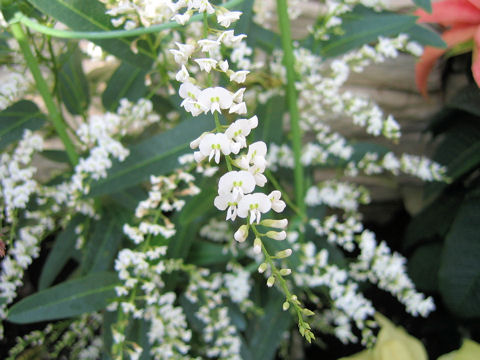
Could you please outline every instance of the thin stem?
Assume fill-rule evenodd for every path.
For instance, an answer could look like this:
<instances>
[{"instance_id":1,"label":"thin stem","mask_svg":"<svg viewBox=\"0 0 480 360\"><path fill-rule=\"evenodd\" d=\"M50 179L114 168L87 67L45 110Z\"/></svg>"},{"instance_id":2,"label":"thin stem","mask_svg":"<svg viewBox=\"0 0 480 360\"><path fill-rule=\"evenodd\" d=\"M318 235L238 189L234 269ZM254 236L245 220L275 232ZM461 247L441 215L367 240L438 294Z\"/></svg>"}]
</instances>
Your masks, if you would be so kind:
<instances>
[{"instance_id":1,"label":"thin stem","mask_svg":"<svg viewBox=\"0 0 480 360\"><path fill-rule=\"evenodd\" d=\"M306 209L304 198L304 176L303 167L301 163L301 157L302 135L300 127L300 119L297 101L297 94L295 86L295 81L294 58L290 25L290 21L288 15L287 0L277 0L277 8L278 18L284 55L283 61L286 68L287 76L287 87L286 91L290 117L291 131L295 165L294 170L295 194L296 202L301 213L305 215Z\"/></svg>"},{"instance_id":2,"label":"thin stem","mask_svg":"<svg viewBox=\"0 0 480 360\"><path fill-rule=\"evenodd\" d=\"M31 50L25 33L22 27L19 23L11 23L11 30L13 35L16 39L22 51L27 64L35 80L38 89L44 101L55 129L64 145L71 164L74 166L78 163L78 155L73 144L66 131L66 127L61 115L58 110L54 102L49 89L43 77L36 59L33 55Z\"/></svg>"},{"instance_id":3,"label":"thin stem","mask_svg":"<svg viewBox=\"0 0 480 360\"><path fill-rule=\"evenodd\" d=\"M217 112L214 112L214 116L216 128L217 132L222 132L222 127L220 122L218 116ZM228 155L226 156L225 157L228 171L232 171L231 159Z\"/></svg>"},{"instance_id":4,"label":"thin stem","mask_svg":"<svg viewBox=\"0 0 480 360\"><path fill-rule=\"evenodd\" d=\"M98 31L93 32L85 31L71 31L54 29L40 24L33 21L23 14L21 13L16 13L13 21L21 22L26 26L38 32L58 38L79 39L88 39L92 40L99 39L107 39L129 37L139 36L145 34L154 33L169 29L178 28L185 26L174 22L169 22L162 24L154 25L146 28L144 27L128 30L120 30ZM242 3L245 0L233 0L221 5L225 8L232 8ZM203 14L198 14L193 16L188 23L202 20Z\"/></svg>"},{"instance_id":5,"label":"thin stem","mask_svg":"<svg viewBox=\"0 0 480 360\"><path fill-rule=\"evenodd\" d=\"M265 172L265 174L268 179L276 189L277 189L282 193L282 197L290 208L305 221L306 221L307 218L302 214L296 204L294 204L287 193L281 186L277 180L271 172L267 169Z\"/></svg>"}]
</instances>

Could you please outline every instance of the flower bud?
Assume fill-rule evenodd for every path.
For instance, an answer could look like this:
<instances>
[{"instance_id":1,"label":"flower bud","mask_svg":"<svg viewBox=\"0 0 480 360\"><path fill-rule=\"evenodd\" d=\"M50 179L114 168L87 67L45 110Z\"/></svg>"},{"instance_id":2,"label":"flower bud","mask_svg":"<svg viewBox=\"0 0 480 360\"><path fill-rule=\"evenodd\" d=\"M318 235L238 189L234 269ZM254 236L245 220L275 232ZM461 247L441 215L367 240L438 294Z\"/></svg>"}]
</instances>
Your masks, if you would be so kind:
<instances>
[{"instance_id":1,"label":"flower bud","mask_svg":"<svg viewBox=\"0 0 480 360\"><path fill-rule=\"evenodd\" d=\"M312 311L306 308L303 308L302 311L303 315L308 316L313 316L315 313Z\"/></svg>"},{"instance_id":2,"label":"flower bud","mask_svg":"<svg viewBox=\"0 0 480 360\"><path fill-rule=\"evenodd\" d=\"M262 250L262 242L260 238L256 237L254 241L253 252L256 254L260 254Z\"/></svg>"},{"instance_id":3,"label":"flower bud","mask_svg":"<svg viewBox=\"0 0 480 360\"><path fill-rule=\"evenodd\" d=\"M285 258L291 256L292 252L292 250L290 249L287 249L277 252L275 256L278 258Z\"/></svg>"},{"instance_id":4,"label":"flower bud","mask_svg":"<svg viewBox=\"0 0 480 360\"><path fill-rule=\"evenodd\" d=\"M290 306L290 303L287 301L286 300L283 304L283 306L282 306L284 311L288 310Z\"/></svg>"},{"instance_id":5,"label":"flower bud","mask_svg":"<svg viewBox=\"0 0 480 360\"><path fill-rule=\"evenodd\" d=\"M268 287L272 287L273 286L275 282L275 278L274 276L270 276L267 280L267 285Z\"/></svg>"},{"instance_id":6,"label":"flower bud","mask_svg":"<svg viewBox=\"0 0 480 360\"><path fill-rule=\"evenodd\" d=\"M247 225L243 225L235 232L234 237L234 239L239 242L244 242L248 236L248 227Z\"/></svg>"},{"instance_id":7,"label":"flower bud","mask_svg":"<svg viewBox=\"0 0 480 360\"><path fill-rule=\"evenodd\" d=\"M286 276L291 274L292 270L291 272L291 269L287 268L283 269L282 269L279 271L282 276Z\"/></svg>"},{"instance_id":8,"label":"flower bud","mask_svg":"<svg viewBox=\"0 0 480 360\"><path fill-rule=\"evenodd\" d=\"M286 232L284 231L279 232L273 231L268 231L266 234L266 236L272 239L277 240L284 240L286 237Z\"/></svg>"},{"instance_id":9,"label":"flower bud","mask_svg":"<svg viewBox=\"0 0 480 360\"><path fill-rule=\"evenodd\" d=\"M277 220L271 219L264 219L266 220L262 220L260 224L264 226L281 229L286 229L288 225L288 220L286 219Z\"/></svg>"},{"instance_id":10,"label":"flower bud","mask_svg":"<svg viewBox=\"0 0 480 360\"><path fill-rule=\"evenodd\" d=\"M266 263L262 263L258 268L258 272L261 273L265 272L267 268L267 264Z\"/></svg>"}]
</instances>

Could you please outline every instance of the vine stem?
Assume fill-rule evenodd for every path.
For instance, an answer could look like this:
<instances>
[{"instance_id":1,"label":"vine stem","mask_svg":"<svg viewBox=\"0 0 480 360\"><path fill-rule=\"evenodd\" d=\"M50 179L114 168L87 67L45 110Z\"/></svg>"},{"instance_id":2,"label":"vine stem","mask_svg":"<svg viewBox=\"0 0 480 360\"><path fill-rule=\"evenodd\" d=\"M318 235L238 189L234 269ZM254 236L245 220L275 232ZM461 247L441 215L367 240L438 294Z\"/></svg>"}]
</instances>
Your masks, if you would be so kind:
<instances>
[{"instance_id":1,"label":"vine stem","mask_svg":"<svg viewBox=\"0 0 480 360\"><path fill-rule=\"evenodd\" d=\"M74 31L54 29L40 24L30 19L25 15L19 12L15 14L13 21L16 22L20 22L31 29L44 34L59 38L76 39L88 39L92 40L99 39L107 39L139 36L146 34L159 32L163 30L183 27L185 26L173 21L148 27L144 27L128 30L92 31ZM232 0L222 4L222 7L230 9L242 3L245 0ZM203 16L202 14L193 15L188 23L202 20Z\"/></svg>"},{"instance_id":2,"label":"vine stem","mask_svg":"<svg viewBox=\"0 0 480 360\"><path fill-rule=\"evenodd\" d=\"M72 142L66 130L66 126L58 109L54 102L47 84L41 73L37 60L31 50L25 33L20 23L11 23L11 31L18 43L23 53L26 62L33 76L37 86L37 88L43 99L55 129L65 147L70 162L74 167L78 162L78 155Z\"/></svg>"},{"instance_id":3,"label":"vine stem","mask_svg":"<svg viewBox=\"0 0 480 360\"><path fill-rule=\"evenodd\" d=\"M287 75L287 89L286 89L288 108L289 108L292 139L292 144L294 155L294 160L295 164L294 171L295 195L295 199L303 218L305 214L306 208L304 198L304 173L301 161L302 134L300 127L300 119L297 101L297 92L295 86L295 80L294 57L290 24L288 13L287 0L277 0L277 10L282 46L284 54L283 61Z\"/></svg>"}]
</instances>

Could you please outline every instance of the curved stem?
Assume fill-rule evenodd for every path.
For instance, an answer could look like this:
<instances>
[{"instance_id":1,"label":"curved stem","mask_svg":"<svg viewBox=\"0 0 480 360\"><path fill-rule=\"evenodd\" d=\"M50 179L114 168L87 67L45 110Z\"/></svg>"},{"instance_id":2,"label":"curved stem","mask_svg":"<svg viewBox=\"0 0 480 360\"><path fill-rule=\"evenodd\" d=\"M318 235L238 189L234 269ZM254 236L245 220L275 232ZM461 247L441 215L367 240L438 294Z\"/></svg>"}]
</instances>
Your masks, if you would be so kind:
<instances>
[{"instance_id":1,"label":"curved stem","mask_svg":"<svg viewBox=\"0 0 480 360\"><path fill-rule=\"evenodd\" d=\"M278 18L284 55L283 61L286 68L287 76L287 87L286 91L289 110L292 138L292 146L294 154L295 167L294 168L295 194L296 202L301 213L305 214L306 210L304 198L304 177L303 168L301 161L302 134L300 127L300 119L297 101L297 94L295 86L295 81L294 58L290 25L290 21L288 15L287 0L277 0L277 8Z\"/></svg>"},{"instance_id":2,"label":"curved stem","mask_svg":"<svg viewBox=\"0 0 480 360\"><path fill-rule=\"evenodd\" d=\"M11 23L11 32L16 39L23 53L26 62L35 80L37 88L41 95L44 101L55 129L64 145L71 164L74 166L78 163L78 155L72 142L66 130L66 127L61 115L54 102L47 84L41 73L37 60L32 52L26 35L20 23Z\"/></svg>"},{"instance_id":3,"label":"curved stem","mask_svg":"<svg viewBox=\"0 0 480 360\"><path fill-rule=\"evenodd\" d=\"M107 39L128 37L139 36L145 34L154 33L169 29L182 27L185 25L181 25L176 22L171 22L155 25L148 27L144 27L128 30L117 30L92 32L86 31L70 31L54 29L40 24L30 19L22 13L16 13L13 21L20 22L31 29L44 34L59 38L76 39L88 39L92 40L97 39ZM244 0L232 0L222 5L222 7L228 8L232 8L242 3ZM202 14L196 14L190 19L189 23L202 20L203 16Z\"/></svg>"}]
</instances>

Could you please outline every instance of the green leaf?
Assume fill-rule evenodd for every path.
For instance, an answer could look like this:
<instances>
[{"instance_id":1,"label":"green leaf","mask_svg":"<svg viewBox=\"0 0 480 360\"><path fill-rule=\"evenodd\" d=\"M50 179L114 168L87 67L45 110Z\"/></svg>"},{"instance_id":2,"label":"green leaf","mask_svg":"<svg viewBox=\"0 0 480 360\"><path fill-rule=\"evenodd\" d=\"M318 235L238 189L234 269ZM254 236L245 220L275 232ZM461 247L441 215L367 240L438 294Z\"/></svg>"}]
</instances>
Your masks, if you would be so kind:
<instances>
[{"instance_id":1,"label":"green leaf","mask_svg":"<svg viewBox=\"0 0 480 360\"><path fill-rule=\"evenodd\" d=\"M480 317L480 243L479 239L480 227L480 197L476 197L470 197L464 201L446 238L439 274L439 283L440 289L444 302L450 310L459 316L469 318Z\"/></svg>"},{"instance_id":2,"label":"green leaf","mask_svg":"<svg viewBox=\"0 0 480 360\"><path fill-rule=\"evenodd\" d=\"M410 275L416 286L419 290L432 292L438 290L438 274L440 266L440 262L443 246L439 243L432 243L421 246L416 250L408 261L408 274Z\"/></svg>"},{"instance_id":3,"label":"green leaf","mask_svg":"<svg viewBox=\"0 0 480 360\"><path fill-rule=\"evenodd\" d=\"M235 33L238 34L249 34L250 27L252 26L253 22L252 23L253 13L253 6L254 0L247 0L243 1L242 6L240 10L242 11L242 15L235 25ZM252 36L248 35L247 41Z\"/></svg>"},{"instance_id":4,"label":"green leaf","mask_svg":"<svg viewBox=\"0 0 480 360\"><path fill-rule=\"evenodd\" d=\"M102 101L106 110L111 111L115 111L117 108L121 99L126 98L131 101L135 102L144 96L147 90L145 83L145 78L147 71L132 65L127 62L123 62L113 74L107 84L107 87L102 95Z\"/></svg>"},{"instance_id":5,"label":"green leaf","mask_svg":"<svg viewBox=\"0 0 480 360\"><path fill-rule=\"evenodd\" d=\"M108 304L110 299L116 296L114 288L118 283L118 278L116 273L95 273L78 279L70 280L45 290L40 291L28 297L23 299L10 308L8 313L7 320L18 324L22 324L61 319L76 316L88 312L98 311L105 308Z\"/></svg>"},{"instance_id":6,"label":"green leaf","mask_svg":"<svg viewBox=\"0 0 480 360\"><path fill-rule=\"evenodd\" d=\"M62 150L45 150L40 153L40 155L52 161L57 162L64 163L68 163L69 165L69 160L68 156L66 152Z\"/></svg>"},{"instance_id":7,"label":"green leaf","mask_svg":"<svg viewBox=\"0 0 480 360\"><path fill-rule=\"evenodd\" d=\"M22 100L18 102L0 112L0 150L9 144L22 138L24 130L28 129L32 130L36 130L42 127L46 119L44 115L32 101Z\"/></svg>"},{"instance_id":8,"label":"green leaf","mask_svg":"<svg viewBox=\"0 0 480 360\"><path fill-rule=\"evenodd\" d=\"M42 12L69 26L72 30L79 31L107 31L115 29L111 23L111 17L106 14L106 10L104 4L96 0L29 0L29 2ZM130 41L125 38L119 38L117 39L94 40L92 41L107 51L121 59L129 62L134 65L141 67L145 69L150 69L154 56L150 54L143 48L139 46L137 55L130 49Z\"/></svg>"},{"instance_id":9,"label":"green leaf","mask_svg":"<svg viewBox=\"0 0 480 360\"><path fill-rule=\"evenodd\" d=\"M430 13L432 12L432 10L431 1L429 0L413 0L415 4Z\"/></svg>"},{"instance_id":10,"label":"green leaf","mask_svg":"<svg viewBox=\"0 0 480 360\"><path fill-rule=\"evenodd\" d=\"M60 62L64 64L58 74L58 89L60 96L66 107L71 114L78 115L83 114L87 109L90 102L89 89L89 85L82 67L82 55L77 46L75 49L64 54L60 58Z\"/></svg>"},{"instance_id":11,"label":"green leaf","mask_svg":"<svg viewBox=\"0 0 480 360\"><path fill-rule=\"evenodd\" d=\"M187 259L187 263L194 264L198 266L207 266L226 263L232 258L232 254L222 245L209 242L205 241L195 241L192 246L190 253Z\"/></svg>"},{"instance_id":12,"label":"green leaf","mask_svg":"<svg viewBox=\"0 0 480 360\"><path fill-rule=\"evenodd\" d=\"M72 219L64 230L56 237L54 245L50 251L42 270L39 281L39 290L43 290L52 284L72 255L75 250L75 243L78 236L75 232L75 228L85 220L85 217L81 215L77 215Z\"/></svg>"},{"instance_id":13,"label":"green leaf","mask_svg":"<svg viewBox=\"0 0 480 360\"><path fill-rule=\"evenodd\" d=\"M253 47L257 46L264 50L268 53L270 53L277 48L282 49L281 43L281 39L279 35L257 24L252 22L250 27L249 36L246 41L249 41L249 46Z\"/></svg>"},{"instance_id":14,"label":"green leaf","mask_svg":"<svg viewBox=\"0 0 480 360\"><path fill-rule=\"evenodd\" d=\"M146 180L152 175L161 175L173 170L178 167L178 157L190 151L189 143L200 135L205 131L211 130L214 126L213 117L204 115L206 116L200 116L184 121L174 128L158 135L152 137L130 148L130 155L122 162L115 162L111 169L109 170L107 178L98 181L92 184L90 196L94 196L116 192L135 185Z\"/></svg>"},{"instance_id":15,"label":"green leaf","mask_svg":"<svg viewBox=\"0 0 480 360\"><path fill-rule=\"evenodd\" d=\"M477 116L480 116L480 90L477 85L470 84L472 85L468 85L457 92L449 102L447 106L451 108L459 109Z\"/></svg>"},{"instance_id":16,"label":"green leaf","mask_svg":"<svg viewBox=\"0 0 480 360\"><path fill-rule=\"evenodd\" d=\"M446 44L438 33L426 27L416 24L404 32L405 34L409 35L409 39L417 42L425 46L430 46L440 48L446 48L447 46Z\"/></svg>"},{"instance_id":17,"label":"green leaf","mask_svg":"<svg viewBox=\"0 0 480 360\"><path fill-rule=\"evenodd\" d=\"M436 199L412 219L407 228L404 239L404 245L407 250L419 242L431 240L437 237L443 238L448 231L463 200L463 193L446 193Z\"/></svg>"},{"instance_id":18,"label":"green leaf","mask_svg":"<svg viewBox=\"0 0 480 360\"><path fill-rule=\"evenodd\" d=\"M286 102L284 97L276 96L271 98L264 104L260 105L256 112L257 112L259 120L259 125L255 134L255 140L262 140L268 143L272 142L277 144L281 144L283 136L283 115L286 109Z\"/></svg>"},{"instance_id":19,"label":"green leaf","mask_svg":"<svg viewBox=\"0 0 480 360\"><path fill-rule=\"evenodd\" d=\"M276 351L282 340L282 335L289 327L291 323L291 317L288 311L283 311L282 304L284 301L284 296L274 289L268 289L268 301L264 307L264 315L256 319L247 330L247 339L248 347L252 356L252 360L269 360L274 358Z\"/></svg>"},{"instance_id":20,"label":"green leaf","mask_svg":"<svg viewBox=\"0 0 480 360\"><path fill-rule=\"evenodd\" d=\"M123 225L121 221L117 221L121 215L116 214L112 209L102 215L102 218L93 225L93 231L91 237L89 238L84 260L82 263L82 272L87 273L104 271L110 268L116 255L118 249L123 236Z\"/></svg>"},{"instance_id":21,"label":"green leaf","mask_svg":"<svg viewBox=\"0 0 480 360\"><path fill-rule=\"evenodd\" d=\"M413 16L405 15L401 15L389 12L376 12L357 5L352 13L343 19L342 26L344 33L340 35L334 35L327 41L321 44L320 55L327 57L331 57L340 55L366 44L376 41L379 36L394 36L407 31L414 26L417 18Z\"/></svg>"}]
</instances>

